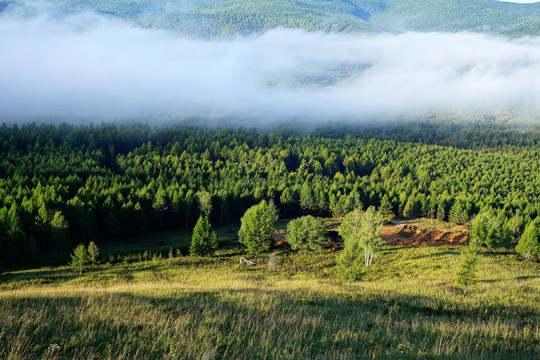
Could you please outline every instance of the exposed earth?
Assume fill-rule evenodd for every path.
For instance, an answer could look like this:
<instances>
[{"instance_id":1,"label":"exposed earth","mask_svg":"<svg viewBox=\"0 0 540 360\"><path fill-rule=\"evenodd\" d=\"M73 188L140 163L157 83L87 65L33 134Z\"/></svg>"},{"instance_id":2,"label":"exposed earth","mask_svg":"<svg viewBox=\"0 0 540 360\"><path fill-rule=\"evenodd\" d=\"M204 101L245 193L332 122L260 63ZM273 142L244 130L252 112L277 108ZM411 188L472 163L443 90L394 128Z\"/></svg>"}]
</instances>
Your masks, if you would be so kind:
<instances>
[{"instance_id":1,"label":"exposed earth","mask_svg":"<svg viewBox=\"0 0 540 360\"><path fill-rule=\"evenodd\" d=\"M468 239L468 231L461 228L446 229L434 226L424 226L414 223L408 223L393 220L391 224L384 226L381 235L387 245L428 246L452 246L466 243Z\"/></svg>"},{"instance_id":2,"label":"exposed earth","mask_svg":"<svg viewBox=\"0 0 540 360\"><path fill-rule=\"evenodd\" d=\"M387 245L420 246L453 246L466 243L468 239L468 231L463 227L457 226L450 228L444 228L428 221L410 221L392 220L391 224L385 225L382 230L381 235ZM339 235L339 231L336 227L327 231L329 242L322 246L329 251L334 251L342 247L343 240ZM275 246L279 248L286 248L290 247L286 239L286 231L280 230L274 236Z\"/></svg>"}]
</instances>

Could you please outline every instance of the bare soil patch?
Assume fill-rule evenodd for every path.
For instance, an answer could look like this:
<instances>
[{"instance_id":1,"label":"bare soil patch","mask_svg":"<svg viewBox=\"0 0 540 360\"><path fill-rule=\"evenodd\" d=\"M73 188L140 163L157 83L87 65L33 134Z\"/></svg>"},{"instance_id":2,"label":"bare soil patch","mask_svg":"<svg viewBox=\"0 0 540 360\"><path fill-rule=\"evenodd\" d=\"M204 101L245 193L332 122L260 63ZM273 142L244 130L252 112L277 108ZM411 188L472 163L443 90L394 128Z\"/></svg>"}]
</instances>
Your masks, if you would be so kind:
<instances>
[{"instance_id":1,"label":"bare soil patch","mask_svg":"<svg viewBox=\"0 0 540 360\"><path fill-rule=\"evenodd\" d=\"M460 228L452 229L446 229L438 227L423 227L418 224L412 223L405 223L393 220L392 224L384 226L381 234L384 241L389 245L424 246L452 246L466 243L468 239L468 231Z\"/></svg>"},{"instance_id":2,"label":"bare soil patch","mask_svg":"<svg viewBox=\"0 0 540 360\"><path fill-rule=\"evenodd\" d=\"M446 223L439 224L430 220L422 219L403 221L393 219L391 224L385 225L382 230L381 235L387 245L420 246L453 246L463 244L468 241L468 231L462 226L451 227ZM339 233L338 227L333 227L327 231L328 241L321 246L328 251L333 251L340 250L343 246L343 240ZM282 229L278 229L274 235L274 248L283 248L287 249L291 247L286 238L286 231Z\"/></svg>"}]
</instances>

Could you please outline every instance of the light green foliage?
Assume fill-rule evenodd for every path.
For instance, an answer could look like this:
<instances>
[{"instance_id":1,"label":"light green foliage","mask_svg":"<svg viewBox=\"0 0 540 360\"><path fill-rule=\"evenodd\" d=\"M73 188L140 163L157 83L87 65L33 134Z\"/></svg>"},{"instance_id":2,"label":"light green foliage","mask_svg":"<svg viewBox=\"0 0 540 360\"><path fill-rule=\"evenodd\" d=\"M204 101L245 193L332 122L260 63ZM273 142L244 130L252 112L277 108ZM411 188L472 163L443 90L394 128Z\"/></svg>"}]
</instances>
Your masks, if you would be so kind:
<instances>
[{"instance_id":1,"label":"light green foliage","mask_svg":"<svg viewBox=\"0 0 540 360\"><path fill-rule=\"evenodd\" d=\"M72 261L71 259L70 265L74 271L78 271L80 275L86 267L91 261L88 251L84 245L80 244L74 249L73 255L72 253L71 257Z\"/></svg>"},{"instance_id":2,"label":"light green foliage","mask_svg":"<svg viewBox=\"0 0 540 360\"><path fill-rule=\"evenodd\" d=\"M199 205L201 216L207 218L209 217L212 210L212 197L210 193L204 190L197 193L197 194Z\"/></svg>"},{"instance_id":3,"label":"light green foliage","mask_svg":"<svg viewBox=\"0 0 540 360\"><path fill-rule=\"evenodd\" d=\"M88 246L88 255L89 253L90 260L94 265L98 263L100 252L98 246L94 243L96 242L91 241Z\"/></svg>"},{"instance_id":4,"label":"light green foliage","mask_svg":"<svg viewBox=\"0 0 540 360\"><path fill-rule=\"evenodd\" d=\"M390 222L395 215L394 214L392 209L392 205L389 199L387 194L386 194L381 198L381 203L378 210L381 215L386 223L390 223Z\"/></svg>"},{"instance_id":5,"label":"light green foliage","mask_svg":"<svg viewBox=\"0 0 540 360\"><path fill-rule=\"evenodd\" d=\"M379 212L376 211L374 207L370 207L364 212L358 209L354 210L345 216L340 227L340 234L343 238L345 243L343 252L338 262L338 272L341 278L349 282L357 279L360 274L362 264L369 267L372 263L374 253L384 244L380 234L383 226L383 219Z\"/></svg>"},{"instance_id":6,"label":"light green foliage","mask_svg":"<svg viewBox=\"0 0 540 360\"><path fill-rule=\"evenodd\" d=\"M516 251L521 254L527 259L534 258L540 259L540 217L537 217L536 219L527 225L516 247Z\"/></svg>"},{"instance_id":7,"label":"light green foliage","mask_svg":"<svg viewBox=\"0 0 540 360\"><path fill-rule=\"evenodd\" d=\"M318 208L317 202L313 190L311 183L305 182L302 187L300 193L300 206L304 213L312 212L316 212Z\"/></svg>"},{"instance_id":8,"label":"light green foliage","mask_svg":"<svg viewBox=\"0 0 540 360\"><path fill-rule=\"evenodd\" d=\"M488 209L479 213L471 222L471 228L469 234L469 241L475 244L490 247L502 246L504 241L503 224L501 218Z\"/></svg>"},{"instance_id":9,"label":"light green foliage","mask_svg":"<svg viewBox=\"0 0 540 360\"><path fill-rule=\"evenodd\" d=\"M460 201L456 201L450 210L449 215L449 221L453 222L456 224L465 224L468 220L468 214L466 209Z\"/></svg>"},{"instance_id":10,"label":"light green foliage","mask_svg":"<svg viewBox=\"0 0 540 360\"><path fill-rule=\"evenodd\" d=\"M410 122L369 130L352 127L328 127L313 135L251 132L243 130L187 128L169 129L152 129L145 125L113 126L42 126L0 127L1 144L0 183L1 214L0 241L6 251L0 253L0 261L7 268L29 264L49 265L62 259L56 253L51 222L42 222L60 211L69 227L67 233L70 244L98 241L102 250L115 248L118 243L133 242L150 230L158 238L181 228L192 228L199 216L197 193L206 191L214 196L213 220L233 223L238 222L254 198L275 198L284 217L295 218L305 213L315 216L344 215L363 202L370 205L382 203L386 194L400 216L410 198L421 215L446 219L452 204L459 203L472 215L479 208L492 208L503 223L504 240L518 241L526 224L538 215L540 161L537 148L539 132L536 126L524 133L511 123L517 119L500 118L485 127L480 119L478 125L464 125L458 121ZM117 152L113 172L102 156L112 141ZM42 146L39 139L53 139L51 145ZM162 252L165 256L171 244L163 244ZM189 231L187 246L181 250L187 252L191 236ZM301 208L301 192L306 206ZM334 175L336 163L341 171Z\"/></svg>"},{"instance_id":11,"label":"light green foliage","mask_svg":"<svg viewBox=\"0 0 540 360\"><path fill-rule=\"evenodd\" d=\"M445 220L446 213L446 210L443 202L441 201L437 203L436 219L443 221Z\"/></svg>"},{"instance_id":12,"label":"light green foliage","mask_svg":"<svg viewBox=\"0 0 540 360\"><path fill-rule=\"evenodd\" d=\"M287 240L293 250L302 252L307 256L307 251L315 251L321 249L320 243L324 242L326 239L326 227L324 219L315 217L308 215L290 221L287 226Z\"/></svg>"},{"instance_id":13,"label":"light green foliage","mask_svg":"<svg viewBox=\"0 0 540 360\"><path fill-rule=\"evenodd\" d=\"M51 240L55 248L55 255L62 257L69 252L70 244L68 236L68 224L64 217L60 211L56 211L53 216L50 222L51 234Z\"/></svg>"},{"instance_id":14,"label":"light green foliage","mask_svg":"<svg viewBox=\"0 0 540 360\"><path fill-rule=\"evenodd\" d=\"M241 226L238 234L240 243L242 243L246 248L249 254L256 257L262 253L269 250L273 242L273 236L275 229L275 222L278 218L277 211L273 204L269 204L263 200L260 203L249 208L241 219Z\"/></svg>"},{"instance_id":15,"label":"light green foliage","mask_svg":"<svg viewBox=\"0 0 540 360\"><path fill-rule=\"evenodd\" d=\"M464 286L464 294L466 294L468 286L476 283L477 275L477 270L479 261L477 245L471 241L467 246L463 247L461 255L462 260L457 275L457 283Z\"/></svg>"},{"instance_id":16,"label":"light green foliage","mask_svg":"<svg viewBox=\"0 0 540 360\"><path fill-rule=\"evenodd\" d=\"M191 243L189 250L191 256L206 256L214 254L214 253L218 246L216 233L213 229L208 218L200 216L193 230L193 233Z\"/></svg>"},{"instance_id":17,"label":"light green foliage","mask_svg":"<svg viewBox=\"0 0 540 360\"><path fill-rule=\"evenodd\" d=\"M345 241L344 249L337 260L337 271L340 278L345 281L350 285L351 281L359 279L362 273L364 265L363 259L361 255L362 251L360 248L358 243L353 241Z\"/></svg>"},{"instance_id":18,"label":"light green foliage","mask_svg":"<svg viewBox=\"0 0 540 360\"><path fill-rule=\"evenodd\" d=\"M340 226L340 235L345 241L346 244L348 240L350 244L355 243L357 243L362 235L362 228L361 230L363 213L362 209L354 209L344 217Z\"/></svg>"}]
</instances>

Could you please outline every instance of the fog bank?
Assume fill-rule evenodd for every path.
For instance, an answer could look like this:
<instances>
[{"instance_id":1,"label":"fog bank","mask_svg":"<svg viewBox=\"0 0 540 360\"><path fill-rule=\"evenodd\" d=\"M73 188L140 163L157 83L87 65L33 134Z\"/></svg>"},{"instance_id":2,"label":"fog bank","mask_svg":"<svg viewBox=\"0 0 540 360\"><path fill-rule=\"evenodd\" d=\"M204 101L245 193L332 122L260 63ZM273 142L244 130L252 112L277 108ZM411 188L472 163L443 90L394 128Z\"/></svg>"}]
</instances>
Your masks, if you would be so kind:
<instances>
[{"instance_id":1,"label":"fog bank","mask_svg":"<svg viewBox=\"0 0 540 360\"><path fill-rule=\"evenodd\" d=\"M376 35L326 34L280 29L257 35L220 41L186 39L163 31L138 28L118 20L91 13L83 13L62 17L21 15L9 10L0 16L0 121L41 117L91 117L124 118L145 116L176 117L198 115L258 118L270 121L302 118L315 121L367 119L425 114L440 111L495 114L509 110L538 115L540 111L540 38L528 38L516 40L471 33L411 33Z\"/></svg>"}]
</instances>

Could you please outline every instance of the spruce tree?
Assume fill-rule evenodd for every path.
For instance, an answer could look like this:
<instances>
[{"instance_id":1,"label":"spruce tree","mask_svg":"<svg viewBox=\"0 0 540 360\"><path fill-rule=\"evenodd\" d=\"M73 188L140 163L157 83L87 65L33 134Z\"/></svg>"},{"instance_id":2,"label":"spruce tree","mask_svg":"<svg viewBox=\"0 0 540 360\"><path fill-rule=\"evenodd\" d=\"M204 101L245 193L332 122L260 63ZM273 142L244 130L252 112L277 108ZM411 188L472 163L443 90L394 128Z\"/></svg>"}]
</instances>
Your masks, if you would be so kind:
<instances>
[{"instance_id":1,"label":"spruce tree","mask_svg":"<svg viewBox=\"0 0 540 360\"><path fill-rule=\"evenodd\" d=\"M212 228L210 222L207 217L200 216L193 230L192 239L190 247L190 256L205 256L212 255L217 248L217 239L215 231L214 232Z\"/></svg>"}]
</instances>

